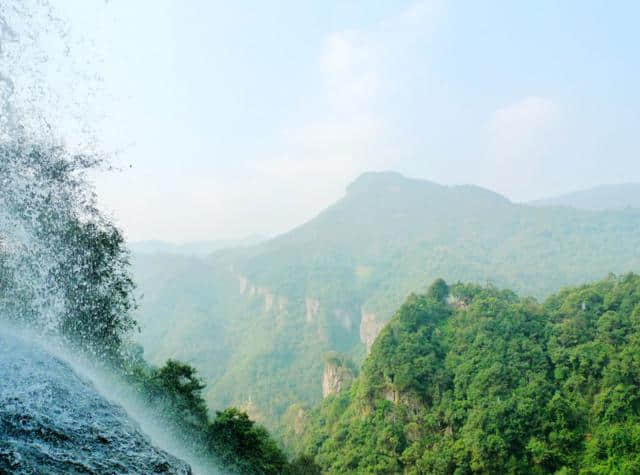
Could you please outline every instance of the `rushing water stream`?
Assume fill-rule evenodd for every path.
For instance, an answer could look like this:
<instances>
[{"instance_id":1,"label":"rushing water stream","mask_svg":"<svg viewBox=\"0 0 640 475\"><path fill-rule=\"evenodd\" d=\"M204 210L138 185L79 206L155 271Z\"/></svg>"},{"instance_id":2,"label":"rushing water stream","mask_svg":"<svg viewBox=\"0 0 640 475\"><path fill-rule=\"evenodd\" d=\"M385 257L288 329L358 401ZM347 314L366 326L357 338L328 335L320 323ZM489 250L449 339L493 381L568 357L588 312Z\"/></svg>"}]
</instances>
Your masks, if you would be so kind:
<instances>
[{"instance_id":1,"label":"rushing water stream","mask_svg":"<svg viewBox=\"0 0 640 475\"><path fill-rule=\"evenodd\" d=\"M188 465L152 445L149 439L121 407L106 400L91 383L78 375L67 363L36 345L9 333L0 331L0 473L16 474L74 474L161 473L190 474L192 469Z\"/></svg>"}]
</instances>

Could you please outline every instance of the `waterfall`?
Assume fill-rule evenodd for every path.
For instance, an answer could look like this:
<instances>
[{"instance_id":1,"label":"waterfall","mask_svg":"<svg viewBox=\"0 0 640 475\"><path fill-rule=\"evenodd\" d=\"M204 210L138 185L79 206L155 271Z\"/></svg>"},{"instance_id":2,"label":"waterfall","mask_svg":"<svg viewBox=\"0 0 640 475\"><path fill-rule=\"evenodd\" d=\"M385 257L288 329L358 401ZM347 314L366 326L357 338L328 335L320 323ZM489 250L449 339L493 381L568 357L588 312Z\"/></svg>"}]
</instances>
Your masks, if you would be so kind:
<instances>
[{"instance_id":1,"label":"waterfall","mask_svg":"<svg viewBox=\"0 0 640 475\"><path fill-rule=\"evenodd\" d=\"M95 193L88 179L88 173L108 166L105 156L94 149L91 139L69 141L56 127L62 114L67 120L75 106L67 104L47 80L56 47L66 53L67 31L45 0L0 0L0 473L193 473L189 465L157 447L169 448L184 458L185 454L161 428L153 425L153 419L125 388L113 389L125 364L135 323L129 312L135 305L128 267L128 254L121 232L97 210ZM69 75L69 87L75 87L74 77ZM158 436L148 437L153 429Z\"/></svg>"},{"instance_id":2,"label":"waterfall","mask_svg":"<svg viewBox=\"0 0 640 475\"><path fill-rule=\"evenodd\" d=\"M152 445L150 440L121 407L109 401L98 392L90 381L76 373L68 363L43 349L38 345L4 329L0 329L0 429L0 473L157 473L190 474L191 470L188 465Z\"/></svg>"}]
</instances>

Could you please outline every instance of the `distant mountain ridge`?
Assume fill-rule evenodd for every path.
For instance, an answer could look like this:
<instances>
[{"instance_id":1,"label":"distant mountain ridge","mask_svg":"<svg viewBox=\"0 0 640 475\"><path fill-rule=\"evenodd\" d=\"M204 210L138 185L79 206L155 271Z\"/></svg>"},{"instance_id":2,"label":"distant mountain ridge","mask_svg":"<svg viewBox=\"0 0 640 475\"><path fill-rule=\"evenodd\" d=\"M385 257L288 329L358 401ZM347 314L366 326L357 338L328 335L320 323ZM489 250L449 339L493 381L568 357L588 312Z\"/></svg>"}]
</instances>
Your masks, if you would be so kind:
<instances>
[{"instance_id":1,"label":"distant mountain ridge","mask_svg":"<svg viewBox=\"0 0 640 475\"><path fill-rule=\"evenodd\" d=\"M482 195L487 199L502 202L510 202L510 200L502 195L491 190L475 185L468 184L458 185L444 185L428 180L407 177L397 172L391 171L383 171L381 172L366 172L361 175L349 185L347 187L347 194L366 193L397 192L406 193L410 191L421 193L441 193L445 194L451 191L463 194L471 194Z\"/></svg>"},{"instance_id":2,"label":"distant mountain ridge","mask_svg":"<svg viewBox=\"0 0 640 475\"><path fill-rule=\"evenodd\" d=\"M251 247L219 250L205 258L137 254L134 263L135 278L145 296L137 316L143 328L141 339L152 362L173 357L193 363L208 381L207 399L213 409L233 405L243 407L255 418L273 427L293 403L313 403L321 399L324 355L331 350L347 354L361 362L379 332L408 294L422 291L438 276L449 282L465 281L511 288L523 294L544 297L562 287L604 277L611 272L640 271L640 209L625 209L594 212L563 207L540 207L514 203L495 192L471 185L451 186L406 178L394 172L365 173L350 185L345 196L306 223L289 232Z\"/></svg>"},{"instance_id":3,"label":"distant mountain ridge","mask_svg":"<svg viewBox=\"0 0 640 475\"><path fill-rule=\"evenodd\" d=\"M190 256L205 256L218 250L228 248L245 247L257 244L265 240L266 237L256 234L251 235L240 239L213 240L192 241L179 244L160 240L153 240L137 241L129 243L129 249L135 253L151 254L158 253L172 254Z\"/></svg>"},{"instance_id":4,"label":"distant mountain ridge","mask_svg":"<svg viewBox=\"0 0 640 475\"><path fill-rule=\"evenodd\" d=\"M596 210L621 209L629 207L634 208L640 208L640 183L629 183L625 184L607 184L584 190L560 195L530 202L532 206L566 206L578 209Z\"/></svg>"}]
</instances>

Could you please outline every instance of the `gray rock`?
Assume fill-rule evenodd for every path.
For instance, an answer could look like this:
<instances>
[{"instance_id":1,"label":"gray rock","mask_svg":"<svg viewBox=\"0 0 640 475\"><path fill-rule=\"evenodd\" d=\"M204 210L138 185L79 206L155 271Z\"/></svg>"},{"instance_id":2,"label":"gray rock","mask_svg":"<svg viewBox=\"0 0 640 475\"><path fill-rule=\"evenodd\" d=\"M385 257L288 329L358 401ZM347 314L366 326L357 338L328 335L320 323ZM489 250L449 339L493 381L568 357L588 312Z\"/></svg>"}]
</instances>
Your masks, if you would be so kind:
<instances>
[{"instance_id":1,"label":"gray rock","mask_svg":"<svg viewBox=\"0 0 640 475\"><path fill-rule=\"evenodd\" d=\"M0 332L0 473L23 474L134 474L139 473L192 474L189 465L153 446L150 440L122 408L106 399L96 391L92 384L79 376L67 363L32 344Z\"/></svg>"}]
</instances>

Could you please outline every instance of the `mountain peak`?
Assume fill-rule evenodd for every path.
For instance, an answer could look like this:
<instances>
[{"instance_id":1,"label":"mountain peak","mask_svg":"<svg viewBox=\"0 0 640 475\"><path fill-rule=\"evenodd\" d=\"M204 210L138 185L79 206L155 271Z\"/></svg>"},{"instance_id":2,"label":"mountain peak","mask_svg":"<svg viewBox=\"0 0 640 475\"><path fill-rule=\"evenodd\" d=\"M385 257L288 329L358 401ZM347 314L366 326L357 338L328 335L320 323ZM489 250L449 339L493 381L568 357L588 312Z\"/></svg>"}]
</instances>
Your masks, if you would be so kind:
<instances>
[{"instance_id":1,"label":"mountain peak","mask_svg":"<svg viewBox=\"0 0 640 475\"><path fill-rule=\"evenodd\" d=\"M443 200L447 201L451 199L467 199L493 202L498 203L511 203L507 198L497 193L482 187L474 185L442 185L432 181L407 177L397 172L391 171L383 171L379 172L366 172L361 175L347 187L347 195L350 196L373 192L377 194L389 192L396 194L400 193L407 197L412 195L424 198Z\"/></svg>"},{"instance_id":2,"label":"mountain peak","mask_svg":"<svg viewBox=\"0 0 640 475\"><path fill-rule=\"evenodd\" d=\"M394 171L380 171L378 172L366 172L362 174L351 183L347 188L347 193L353 193L364 192L383 189L391 187L403 186L403 187L415 185L422 186L430 186L442 187L432 181L410 178Z\"/></svg>"}]
</instances>

